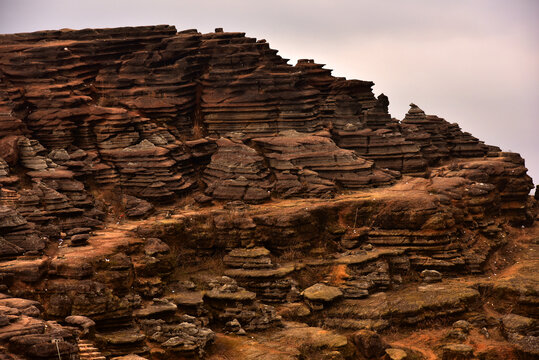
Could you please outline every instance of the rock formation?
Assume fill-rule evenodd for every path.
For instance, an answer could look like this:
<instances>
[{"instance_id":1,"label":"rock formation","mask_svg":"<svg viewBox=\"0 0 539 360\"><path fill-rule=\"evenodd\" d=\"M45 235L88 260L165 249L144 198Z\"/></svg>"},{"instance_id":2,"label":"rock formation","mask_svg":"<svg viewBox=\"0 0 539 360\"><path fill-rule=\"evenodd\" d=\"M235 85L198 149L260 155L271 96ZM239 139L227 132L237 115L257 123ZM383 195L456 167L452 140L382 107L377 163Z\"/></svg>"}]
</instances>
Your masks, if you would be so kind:
<instances>
[{"instance_id":1,"label":"rock formation","mask_svg":"<svg viewBox=\"0 0 539 360\"><path fill-rule=\"evenodd\" d=\"M538 355L537 227L537 200L528 195L533 186L521 156L483 143L453 123L426 113L413 103L402 121L390 117L387 96L372 93L373 82L333 77L330 70L308 58L291 65L264 41L220 29L207 34L164 25L124 28L45 31L0 36L0 359L113 358L347 359L508 358L532 358ZM414 325L418 338L404 331Z\"/></svg>"}]
</instances>

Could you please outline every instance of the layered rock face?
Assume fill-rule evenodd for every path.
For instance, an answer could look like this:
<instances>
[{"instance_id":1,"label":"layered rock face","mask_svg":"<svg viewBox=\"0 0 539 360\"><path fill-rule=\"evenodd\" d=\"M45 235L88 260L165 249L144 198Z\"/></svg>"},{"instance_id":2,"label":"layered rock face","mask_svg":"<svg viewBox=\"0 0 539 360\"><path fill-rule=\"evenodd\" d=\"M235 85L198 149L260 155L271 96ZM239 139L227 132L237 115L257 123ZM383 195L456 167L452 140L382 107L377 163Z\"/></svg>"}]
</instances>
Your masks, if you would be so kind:
<instances>
[{"instance_id":1,"label":"layered rock face","mask_svg":"<svg viewBox=\"0 0 539 360\"><path fill-rule=\"evenodd\" d=\"M213 155L210 163L204 171L204 181L207 185L206 193L216 199L235 200L243 200L249 202L259 202L269 199L271 186L270 173L268 169L264 166L263 159L255 150L245 145L240 141L233 141L222 138L217 141L218 148L217 152Z\"/></svg>"},{"instance_id":2,"label":"layered rock face","mask_svg":"<svg viewBox=\"0 0 539 360\"><path fill-rule=\"evenodd\" d=\"M383 94L375 96L372 82L333 77L329 69L306 58L292 66L264 41L220 29L208 34L161 25L127 28L46 31L0 36L0 358L141 358L336 359L401 358L492 358L509 355L537 357L537 280L529 276L536 264L537 204L528 194L533 185L521 156L487 145L446 120L425 113L413 103L402 122L392 118L388 111L389 99ZM394 331L412 325L425 332L442 317L457 320L442 336L440 331L421 335L422 342ZM525 250L524 265L513 263L521 246Z\"/></svg>"},{"instance_id":3,"label":"layered rock face","mask_svg":"<svg viewBox=\"0 0 539 360\"><path fill-rule=\"evenodd\" d=\"M244 138L276 135L287 129L309 134L329 126L337 146L353 150L360 156L374 161L377 166L414 174L424 174L427 162L432 162L432 150L440 153L435 159L451 156L483 156L487 149L474 138L440 119L426 116L414 105L400 127L387 112L388 100L383 94L376 98L372 92L372 82L331 77L331 72L310 60L300 60L296 66L290 66L264 41L246 37L244 33L221 32L202 34L192 30L177 33L171 26L48 32L2 35L0 102L2 109L2 158L12 165L18 162L12 143L20 141L15 136L28 135L49 151L63 149L67 152L50 159L81 175L88 175L99 184L115 184L128 194L151 199L181 195L193 185L192 168L198 158L186 142L207 135L219 137L232 132L242 132ZM40 160L29 159L35 166Z\"/></svg>"},{"instance_id":4,"label":"layered rock face","mask_svg":"<svg viewBox=\"0 0 539 360\"><path fill-rule=\"evenodd\" d=\"M435 163L442 159L449 157L480 157L486 155L489 149L486 145L468 133L462 132L459 126L455 123L451 124L443 119L433 115L427 115L416 105L412 103L408 112L402 122L402 130L406 137L419 143L423 155L430 163Z\"/></svg>"}]
</instances>

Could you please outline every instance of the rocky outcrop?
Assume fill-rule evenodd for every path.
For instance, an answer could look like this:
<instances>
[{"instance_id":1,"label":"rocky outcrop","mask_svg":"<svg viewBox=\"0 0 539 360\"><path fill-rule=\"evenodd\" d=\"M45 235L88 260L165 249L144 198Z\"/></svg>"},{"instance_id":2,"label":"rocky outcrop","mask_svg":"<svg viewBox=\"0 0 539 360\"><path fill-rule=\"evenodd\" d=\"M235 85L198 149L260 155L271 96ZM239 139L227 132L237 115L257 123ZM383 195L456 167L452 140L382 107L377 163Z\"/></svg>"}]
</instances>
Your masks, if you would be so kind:
<instances>
[{"instance_id":1,"label":"rocky outcrop","mask_svg":"<svg viewBox=\"0 0 539 360\"><path fill-rule=\"evenodd\" d=\"M226 270L225 274L237 280L243 286L257 294L257 297L267 302L285 302L290 296L294 296L294 287L293 283L287 276L295 270L294 266L289 264L281 265L277 265L273 264L269 256L269 251L261 247L249 249L234 249L224 258L224 262L230 269Z\"/></svg>"},{"instance_id":2,"label":"rocky outcrop","mask_svg":"<svg viewBox=\"0 0 539 360\"><path fill-rule=\"evenodd\" d=\"M126 195L125 198L125 216L132 218L142 218L146 216L154 211L153 205L149 202L135 197L134 196Z\"/></svg>"},{"instance_id":3,"label":"rocky outcrop","mask_svg":"<svg viewBox=\"0 0 539 360\"><path fill-rule=\"evenodd\" d=\"M277 315L275 309L271 306L263 304L255 300L257 294L238 286L235 280L226 276L224 276L209 282L210 291L205 292L204 296L210 311L216 319L218 321L225 324L229 331L238 332L243 329L249 331L257 331L268 329L280 325L281 318Z\"/></svg>"},{"instance_id":4,"label":"rocky outcrop","mask_svg":"<svg viewBox=\"0 0 539 360\"><path fill-rule=\"evenodd\" d=\"M342 254L338 254L335 263L335 272L343 274L342 278L338 280L340 288L343 290L345 298L356 299L367 297L368 295L380 290L387 290L402 283L402 276L406 275L410 269L410 260L401 249L391 249L383 248L381 249L359 250L352 251Z\"/></svg>"},{"instance_id":5,"label":"rocky outcrop","mask_svg":"<svg viewBox=\"0 0 539 360\"><path fill-rule=\"evenodd\" d=\"M354 299L346 300L329 308L326 312L327 319L326 324L331 326L352 329L371 329L380 330L396 322L410 324L416 324L429 318L434 318L442 313L448 316L466 311L480 295L475 289L456 286L441 286L431 285L414 289L403 290L396 298L388 297L383 292L365 299Z\"/></svg>"},{"instance_id":6,"label":"rocky outcrop","mask_svg":"<svg viewBox=\"0 0 539 360\"><path fill-rule=\"evenodd\" d=\"M374 168L372 163L355 155L353 152L344 150L336 146L327 133L319 133L308 136L294 132L286 132L277 137L257 138L252 140L261 148L270 166L276 174L280 173L277 179L282 181L277 185L281 191L287 194L301 192L301 188L297 190L297 183L306 183L306 193L313 192L317 194L329 189L317 189L321 185L326 187L336 186L355 189L365 187L379 186L390 183L394 180L396 174ZM296 181L291 182L294 174ZM293 185L287 189L287 185Z\"/></svg>"},{"instance_id":7,"label":"rocky outcrop","mask_svg":"<svg viewBox=\"0 0 539 360\"><path fill-rule=\"evenodd\" d=\"M57 359L59 355L62 357L74 357L78 356L77 335L72 329L63 327L59 324L53 321L46 321L41 318L43 307L37 302L19 298L10 297L4 294L0 294L0 341L7 345L9 352L30 359L34 358L45 359Z\"/></svg>"},{"instance_id":8,"label":"rocky outcrop","mask_svg":"<svg viewBox=\"0 0 539 360\"><path fill-rule=\"evenodd\" d=\"M354 150L359 156L372 160L378 167L395 170L407 174L424 175L427 163L421 153L418 144L406 139L400 133L390 129L384 128L375 131L370 129L366 129L358 130L356 126L349 124L339 130L335 130L334 133L338 146L346 149Z\"/></svg>"},{"instance_id":9,"label":"rocky outcrop","mask_svg":"<svg viewBox=\"0 0 539 360\"><path fill-rule=\"evenodd\" d=\"M282 132L277 136L251 139L255 147L260 149L261 154L238 139L221 139L217 141L218 148L211 161L204 171L203 180L207 184L206 194L220 200L241 200L252 203L268 201L272 193L285 197L298 196L330 196L340 188L359 188L380 186L390 184L399 174L374 168L373 163L359 157L352 152L338 148L330 138L328 133L317 133L313 135L307 135L293 131Z\"/></svg>"},{"instance_id":10,"label":"rocky outcrop","mask_svg":"<svg viewBox=\"0 0 539 360\"><path fill-rule=\"evenodd\" d=\"M310 60L302 60L295 66L287 65L265 41L246 37L244 33L219 32L203 34L190 30L177 33L171 26L146 27L4 35L0 41L2 46L4 106L12 124L5 138L29 132L49 150L53 150L52 159L80 176L91 176L99 184L120 186L129 195L160 201L184 194L195 185L194 168L201 165L198 139L204 134L223 136L240 130L246 138L274 135L288 129L308 134L329 126L338 146L353 150L360 156L374 161L377 166L419 175L426 173L426 163L446 156L477 156L486 154L486 147L445 121L429 118L414 106L403 122L401 133L388 112L389 99L383 94L376 98L372 92L373 82L336 78L326 69ZM326 181L340 176L329 170L320 178L308 171L303 177L314 189L306 193L317 197L333 187ZM303 180L286 172L276 172L276 194L293 195ZM45 170L44 161L29 142L21 145L20 163ZM346 186L365 186L365 181L348 177ZM383 181L367 180L373 184L387 182L387 175L374 175ZM260 192L253 201L268 198ZM9 93L11 88L23 89L17 93ZM245 188L240 181L231 187ZM441 155L432 155L434 146ZM34 108L22 107L25 102Z\"/></svg>"},{"instance_id":11,"label":"rocky outcrop","mask_svg":"<svg viewBox=\"0 0 539 360\"><path fill-rule=\"evenodd\" d=\"M3 255L8 257L28 252L36 254L45 248L45 242L38 235L24 217L11 207L4 206L0 206L0 235L2 236L3 244Z\"/></svg>"},{"instance_id":12,"label":"rocky outcrop","mask_svg":"<svg viewBox=\"0 0 539 360\"><path fill-rule=\"evenodd\" d=\"M539 328L536 319L526 317L514 314L507 314L502 319L502 327L504 334L508 339L511 342L515 344L522 356L528 356L533 357L539 355L539 346L537 345L539 334Z\"/></svg>"},{"instance_id":13,"label":"rocky outcrop","mask_svg":"<svg viewBox=\"0 0 539 360\"><path fill-rule=\"evenodd\" d=\"M429 161L434 163L448 156L453 157L481 157L487 154L489 148L470 134L462 131L456 123L451 124L443 119L433 115L427 115L416 105L412 103L409 111L401 122L407 139L413 140L415 136L421 145L422 152Z\"/></svg>"},{"instance_id":14,"label":"rocky outcrop","mask_svg":"<svg viewBox=\"0 0 539 360\"><path fill-rule=\"evenodd\" d=\"M209 134L223 135L231 131L240 131L247 134L268 135L280 131L292 129L311 131L319 129L320 125L317 115L318 91L302 83L300 73L290 66L270 48L267 42L245 37L243 33L218 33L203 35L201 46L203 50L210 51L213 55L208 64L208 72L202 76L201 111Z\"/></svg>"},{"instance_id":15,"label":"rocky outcrop","mask_svg":"<svg viewBox=\"0 0 539 360\"><path fill-rule=\"evenodd\" d=\"M355 198L339 197L331 201L321 200L307 204L300 202L294 205L221 210L211 210L187 217L180 216L172 220L179 232L174 235L165 235L168 223L154 224L151 228L141 227L140 232L159 232L166 236L177 236L184 239L184 246L202 251L240 247L250 244L264 246L273 252L281 253L291 249L313 249L329 241L337 241L353 251L367 244L406 252L405 258L392 260L394 269L411 267L419 270L430 269L446 272L462 271L467 268L471 271L480 270L491 252L503 244L503 229L493 219L502 215L499 203L500 195L493 184L477 182L461 177L445 177L436 175L430 179L409 179L390 188L379 188ZM481 160L484 165L504 163L504 158L488 158ZM473 236L465 229L479 232L481 237Z\"/></svg>"},{"instance_id":16,"label":"rocky outcrop","mask_svg":"<svg viewBox=\"0 0 539 360\"><path fill-rule=\"evenodd\" d=\"M318 283L311 286L304 290L303 295L306 300L308 300L311 308L319 310L323 308L323 303L330 303L343 295L342 291L339 288Z\"/></svg>"},{"instance_id":17,"label":"rocky outcrop","mask_svg":"<svg viewBox=\"0 0 539 360\"><path fill-rule=\"evenodd\" d=\"M506 215L514 224L530 224L533 220L533 215L529 213L529 209L524 205L530 191L533 187L532 179L526 173L527 169L524 166L524 161L519 154L500 152L497 158L491 157L485 159L454 163L453 165L442 167L436 172L435 177L440 177L451 178L456 176L471 180L480 186L470 193L470 195L480 196L493 191L492 186L494 186L498 194L500 203L499 208L502 214ZM486 187L480 184L488 184ZM490 212L486 208L485 211Z\"/></svg>"},{"instance_id":18,"label":"rocky outcrop","mask_svg":"<svg viewBox=\"0 0 539 360\"><path fill-rule=\"evenodd\" d=\"M486 144L440 117L426 114L414 103L402 121L391 118L387 96L373 94L373 82L334 77L325 66L303 58L293 67L264 41L220 29L207 34L163 25L131 28L44 31L26 34L0 35L0 292L0 329L0 358L47 358L87 356L141 358L208 358L343 359L376 357L399 358L493 358L514 353L521 357L537 355L537 282L535 278L536 201L527 195L533 186L521 157ZM414 325L418 337L398 330ZM457 320L450 328L439 317ZM441 328L430 333L432 323Z\"/></svg>"},{"instance_id":19,"label":"rocky outcrop","mask_svg":"<svg viewBox=\"0 0 539 360\"><path fill-rule=\"evenodd\" d=\"M152 303L140 309L135 310L133 314L136 318L146 336L150 341L160 345L168 353L186 357L201 356L204 354L204 350L214 339L214 333L210 329L202 327L202 322L194 317L188 315L174 316L177 309L175 304L163 299L155 299Z\"/></svg>"},{"instance_id":20,"label":"rocky outcrop","mask_svg":"<svg viewBox=\"0 0 539 360\"><path fill-rule=\"evenodd\" d=\"M126 192L132 195L139 196L144 198L163 201L162 200L171 199L173 193L182 191L190 187L193 183L185 180L180 174L174 174L174 169L176 162L168 156L170 150L165 147L157 146L148 140L144 139L140 143L126 147L122 149L106 150L101 151L103 158L110 161L116 168L119 176L119 180Z\"/></svg>"},{"instance_id":21,"label":"rocky outcrop","mask_svg":"<svg viewBox=\"0 0 539 360\"><path fill-rule=\"evenodd\" d=\"M269 199L271 185L270 173L263 163L263 158L253 149L245 145L239 140L234 141L222 138L217 141L218 148L217 152L213 155L210 163L204 171L203 181L207 184L206 193L216 199L223 200L242 200L248 202L261 202Z\"/></svg>"}]
</instances>

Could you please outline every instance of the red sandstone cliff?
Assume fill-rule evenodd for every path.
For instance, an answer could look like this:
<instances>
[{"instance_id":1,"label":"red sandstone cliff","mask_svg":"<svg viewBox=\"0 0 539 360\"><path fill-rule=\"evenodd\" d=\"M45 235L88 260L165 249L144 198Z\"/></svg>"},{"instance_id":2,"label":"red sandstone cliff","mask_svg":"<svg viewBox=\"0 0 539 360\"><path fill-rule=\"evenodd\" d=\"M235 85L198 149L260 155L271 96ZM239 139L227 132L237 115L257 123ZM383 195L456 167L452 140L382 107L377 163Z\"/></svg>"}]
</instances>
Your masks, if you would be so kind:
<instances>
[{"instance_id":1,"label":"red sandstone cliff","mask_svg":"<svg viewBox=\"0 0 539 360\"><path fill-rule=\"evenodd\" d=\"M382 356L364 343L371 333L342 336L353 330L367 329L379 331L458 314L470 321L480 298L500 286L482 276L500 251L513 244L514 226L531 226L535 218L534 201L527 196L533 185L520 155L501 151L460 130L458 125L422 111L414 104L401 122L390 117L386 95L374 96L371 82L332 77L331 71L310 60L301 60L293 67L263 40L246 37L244 33L181 31L167 25L130 28L47 31L0 36L0 287L0 339L13 352L29 357L78 356L77 337L87 337L107 356L135 353L154 356L202 356L204 349L220 354L208 346L219 332L216 343L237 342L236 348L254 346L221 334L273 329L268 338L259 337L254 348L292 338L305 347L285 349L281 358L320 356L325 359ZM519 300L515 313L506 315L496 327L505 334L500 341L517 353L536 354L526 343L536 339L536 313L528 308L537 301L537 281L522 275L502 298ZM421 270L425 282L438 281L441 273L470 280L464 285L456 281L415 291ZM466 347L435 350L448 356L466 356L479 349ZM208 275L200 266L221 258ZM289 322L305 317L310 326ZM465 343L469 331L454 335ZM423 356L410 346L408 356ZM58 350L50 340L62 338ZM337 329L340 335L314 326ZM324 339L318 353L315 339ZM525 295L529 280L533 294Z\"/></svg>"}]
</instances>

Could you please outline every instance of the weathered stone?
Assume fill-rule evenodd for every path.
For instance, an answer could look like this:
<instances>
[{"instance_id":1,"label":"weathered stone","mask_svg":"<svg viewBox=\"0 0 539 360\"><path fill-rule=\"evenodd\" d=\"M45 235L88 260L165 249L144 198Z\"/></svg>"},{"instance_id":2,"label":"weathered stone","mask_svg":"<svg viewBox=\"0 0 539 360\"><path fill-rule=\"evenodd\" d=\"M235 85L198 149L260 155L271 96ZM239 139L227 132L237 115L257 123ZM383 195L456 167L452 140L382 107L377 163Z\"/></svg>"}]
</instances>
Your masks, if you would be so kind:
<instances>
[{"instance_id":1,"label":"weathered stone","mask_svg":"<svg viewBox=\"0 0 539 360\"><path fill-rule=\"evenodd\" d=\"M58 357L58 352L61 356L69 358L73 355L78 353L78 349L74 337L66 331L63 332L48 334L36 334L22 335L11 338L9 347L12 352L25 354L29 358L50 358Z\"/></svg>"},{"instance_id":2,"label":"weathered stone","mask_svg":"<svg viewBox=\"0 0 539 360\"><path fill-rule=\"evenodd\" d=\"M170 247L165 243L159 239L155 238L151 238L146 240L144 250L146 255L151 256L155 256L159 254L168 254L170 251Z\"/></svg>"},{"instance_id":3,"label":"weathered stone","mask_svg":"<svg viewBox=\"0 0 539 360\"><path fill-rule=\"evenodd\" d=\"M288 304L284 304L280 306L278 310L278 314L283 317L289 319L302 318L310 315L312 313L309 309L305 304L301 303L290 303Z\"/></svg>"},{"instance_id":4,"label":"weathered stone","mask_svg":"<svg viewBox=\"0 0 539 360\"><path fill-rule=\"evenodd\" d=\"M154 211L153 205L147 201L134 197L135 196L125 195L125 209L126 207L125 216L132 218L141 218L145 217Z\"/></svg>"},{"instance_id":5,"label":"weathered stone","mask_svg":"<svg viewBox=\"0 0 539 360\"><path fill-rule=\"evenodd\" d=\"M84 316L76 315L72 315L65 318L65 320L66 324L73 325L80 327L82 330L80 337L84 337L93 333L95 326L95 322L89 318Z\"/></svg>"},{"instance_id":6,"label":"weathered stone","mask_svg":"<svg viewBox=\"0 0 539 360\"><path fill-rule=\"evenodd\" d=\"M133 316L139 318L150 318L159 317L168 314L173 314L177 310L177 306L173 303L169 302L165 300L157 300L159 301L154 300L153 304L147 306L137 310L133 311Z\"/></svg>"},{"instance_id":7,"label":"weathered stone","mask_svg":"<svg viewBox=\"0 0 539 360\"><path fill-rule=\"evenodd\" d=\"M193 292L176 292L173 294L168 296L168 299L178 306L197 306L203 304L203 298L204 294L201 292L191 291Z\"/></svg>"},{"instance_id":8,"label":"weathered stone","mask_svg":"<svg viewBox=\"0 0 539 360\"><path fill-rule=\"evenodd\" d=\"M430 270L426 269L421 272L421 276L424 282L428 283L432 283L439 282L442 280L442 274L439 272L435 270Z\"/></svg>"},{"instance_id":9,"label":"weathered stone","mask_svg":"<svg viewBox=\"0 0 539 360\"><path fill-rule=\"evenodd\" d=\"M521 357L537 356L537 298L534 255L536 204L528 195L533 183L520 156L483 143L454 124L424 112L413 103L402 122L391 117L387 95L374 96L372 82L334 77L325 66L303 58L293 67L264 41L220 29L207 34L165 26L49 31L0 36L0 291L38 301L0 296L0 338L5 343L0 358L56 358L52 333L66 338L59 345L62 357L76 356L75 332L84 337L95 326L97 344L107 358L131 353L154 358L200 357L214 336L209 327L243 334L249 330L249 337L224 336L213 357L233 358L330 359L354 358L354 348L339 332L379 330L417 324L424 327L441 317L463 316L480 329L480 335L459 320L453 327L429 333L429 341L413 343L426 354L443 351L448 356L474 356L439 347L449 339L473 343L478 357L514 353ZM503 339L496 335L497 319L472 315L470 311L484 313L479 300L499 313L514 312L502 318ZM330 331L304 325L283 323L279 315L337 329ZM516 235L526 251L526 265L514 256ZM375 335L356 341L362 350L377 348ZM418 271L428 286L406 284ZM65 330L42 315L75 326ZM512 270L500 271L505 265L517 260ZM299 288L304 289L305 304L300 303ZM234 278L211 281L224 273ZM177 280L188 278L194 283L181 285ZM462 282L454 277L475 274ZM280 303L278 309L260 302ZM508 224L529 227L513 230ZM410 346L408 358L417 353Z\"/></svg>"},{"instance_id":10,"label":"weathered stone","mask_svg":"<svg viewBox=\"0 0 539 360\"><path fill-rule=\"evenodd\" d=\"M360 331L353 333L350 337L351 340L362 355L368 359L373 358L380 358L384 355L385 349L387 346L382 340L380 336L375 332L367 330L360 330Z\"/></svg>"},{"instance_id":11,"label":"weathered stone","mask_svg":"<svg viewBox=\"0 0 539 360\"><path fill-rule=\"evenodd\" d=\"M469 359L473 358L473 350L472 346L465 344L450 344L443 347L443 351L442 360L462 360Z\"/></svg>"},{"instance_id":12,"label":"weathered stone","mask_svg":"<svg viewBox=\"0 0 539 360\"><path fill-rule=\"evenodd\" d=\"M408 356L406 352L404 350L395 348L386 348L385 351L387 355L390 360L404 360L408 358Z\"/></svg>"},{"instance_id":13,"label":"weathered stone","mask_svg":"<svg viewBox=\"0 0 539 360\"><path fill-rule=\"evenodd\" d=\"M204 296L213 299L219 300L244 301L253 301L256 297L256 293L244 290L240 290L231 292L226 291L226 289L214 289L205 293Z\"/></svg>"},{"instance_id":14,"label":"weathered stone","mask_svg":"<svg viewBox=\"0 0 539 360\"><path fill-rule=\"evenodd\" d=\"M218 149L204 173L204 181L207 185L206 194L210 195L217 199L226 200L243 200L247 202L260 202L269 199L271 184L269 170L264 166L262 157L253 149L238 141L222 138L217 141Z\"/></svg>"},{"instance_id":15,"label":"weathered stone","mask_svg":"<svg viewBox=\"0 0 539 360\"><path fill-rule=\"evenodd\" d=\"M229 254L225 256L223 260L226 265L230 267L241 268L255 268L269 268L274 267L269 257L270 253L267 249L260 247L248 249L235 249L231 250Z\"/></svg>"},{"instance_id":16,"label":"weathered stone","mask_svg":"<svg viewBox=\"0 0 539 360\"><path fill-rule=\"evenodd\" d=\"M454 322L452 326L456 329L461 329L463 332L468 333L469 333L471 326L472 325L468 322L464 320L459 320L455 322Z\"/></svg>"},{"instance_id":17,"label":"weathered stone","mask_svg":"<svg viewBox=\"0 0 539 360\"><path fill-rule=\"evenodd\" d=\"M330 302L336 299L343 295L342 291L338 288L319 283L304 290L303 295L306 299L313 301Z\"/></svg>"},{"instance_id":18,"label":"weathered stone","mask_svg":"<svg viewBox=\"0 0 539 360\"><path fill-rule=\"evenodd\" d=\"M111 360L147 360L144 357L132 354L124 356L116 357L111 358Z\"/></svg>"},{"instance_id":19,"label":"weathered stone","mask_svg":"<svg viewBox=\"0 0 539 360\"><path fill-rule=\"evenodd\" d=\"M505 332L509 333L513 332L526 334L528 331L532 330L537 322L535 319L530 318L522 316L515 314L507 314L502 318L502 322L503 328Z\"/></svg>"}]
</instances>

